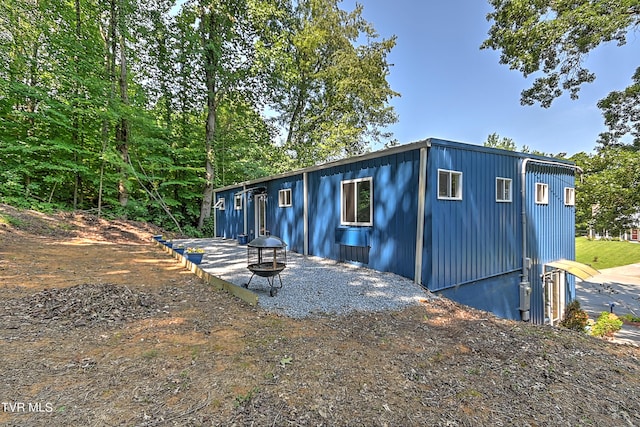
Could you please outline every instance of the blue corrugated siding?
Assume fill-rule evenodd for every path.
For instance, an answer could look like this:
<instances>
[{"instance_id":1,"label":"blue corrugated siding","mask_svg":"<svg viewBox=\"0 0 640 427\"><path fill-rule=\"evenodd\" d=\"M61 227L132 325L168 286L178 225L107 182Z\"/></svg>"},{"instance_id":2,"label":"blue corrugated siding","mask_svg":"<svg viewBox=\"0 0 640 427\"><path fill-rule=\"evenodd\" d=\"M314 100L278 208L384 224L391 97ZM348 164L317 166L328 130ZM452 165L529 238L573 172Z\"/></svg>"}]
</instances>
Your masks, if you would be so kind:
<instances>
[{"instance_id":1,"label":"blue corrugated siding","mask_svg":"<svg viewBox=\"0 0 640 427\"><path fill-rule=\"evenodd\" d=\"M574 237L575 223L575 207L564 205L564 187L575 187L575 178L572 170L567 168L532 163L527 166L526 184L527 200L527 254L532 263L529 279L532 286L531 305L531 322L540 324L544 323L544 296L541 276L544 264L562 258L575 260L575 241ZM535 204L535 183L544 183L548 185L548 205ZM568 282L568 288L567 302L575 297L575 279L570 275Z\"/></svg>"},{"instance_id":2,"label":"blue corrugated siding","mask_svg":"<svg viewBox=\"0 0 640 427\"><path fill-rule=\"evenodd\" d=\"M303 253L304 237L304 231L303 212L304 208L303 181L303 176L301 174L271 181L266 184L268 197L267 202L267 226L272 235L276 235L286 242L289 250L300 253ZM279 207L279 191L284 189L291 189L291 207Z\"/></svg>"},{"instance_id":3,"label":"blue corrugated siding","mask_svg":"<svg viewBox=\"0 0 640 427\"><path fill-rule=\"evenodd\" d=\"M309 254L332 259L358 260L376 270L393 272L412 279L414 275L418 175L419 157L419 149L332 167L309 173ZM369 248L339 245L336 233L339 228L345 228L340 225L340 181L368 177L373 177L373 227L362 227L368 235Z\"/></svg>"},{"instance_id":4,"label":"blue corrugated siding","mask_svg":"<svg viewBox=\"0 0 640 427\"><path fill-rule=\"evenodd\" d=\"M266 227L271 234L282 238L288 244L288 250L302 252L304 240L303 229L303 187L302 174L255 184L248 187L242 197L246 199L246 203L241 210L235 210L233 203L235 194L242 191L241 187L216 192L216 200L221 197L225 197L226 207L224 211L216 210L216 236L236 239L239 234L247 233L250 240L256 237L256 212L255 193L260 192L266 187L267 196ZM280 207L278 198L280 189L292 189L292 207ZM244 219L244 209L247 209L247 223L245 232Z\"/></svg>"},{"instance_id":5,"label":"blue corrugated siding","mask_svg":"<svg viewBox=\"0 0 640 427\"><path fill-rule=\"evenodd\" d=\"M425 252L423 256L423 282L432 292L512 272L520 267L520 202L518 196L518 158L507 153L481 152L476 149L442 146L433 144L428 156L427 200L425 214ZM438 200L438 169L462 172L462 200ZM505 203L496 202L496 177L512 179L512 201Z\"/></svg>"},{"instance_id":6,"label":"blue corrugated siding","mask_svg":"<svg viewBox=\"0 0 640 427\"><path fill-rule=\"evenodd\" d=\"M526 155L451 144L434 142L429 152L428 164L427 201L425 216L425 251L423 257L423 281L431 291L437 291L458 301L482 309L489 310L502 317L520 319L518 287L522 265L522 240L521 164ZM531 320L535 323L544 323L544 304L541 278L543 264L560 258L575 259L574 235L575 208L564 205L564 187L574 187L573 169L569 166L542 166L533 161L528 165L526 174L527 254L532 263L529 279L532 285ZM438 168L463 172L463 199L459 201L439 200L437 196L437 178ZM495 177L512 178L512 203L498 203L495 199ZM535 205L535 182L542 182L549 185L549 205ZM575 283L573 277L568 277L567 302L575 297Z\"/></svg>"},{"instance_id":7,"label":"blue corrugated siding","mask_svg":"<svg viewBox=\"0 0 640 427\"><path fill-rule=\"evenodd\" d=\"M520 280L520 271L510 273L501 275L468 284L464 286L447 288L438 292L438 294L463 304L482 310L491 312L500 317L515 320L520 320L521 318L518 308L519 304L519 293L518 284Z\"/></svg>"},{"instance_id":8,"label":"blue corrugated siding","mask_svg":"<svg viewBox=\"0 0 640 427\"><path fill-rule=\"evenodd\" d=\"M226 238L235 239L238 235L243 233L244 221L243 209L236 210L234 207L234 197L236 193L242 190L242 186L238 188L215 193L214 203L218 201L221 198L225 198L225 209L223 210L216 209L215 213L216 225L216 236Z\"/></svg>"}]
</instances>

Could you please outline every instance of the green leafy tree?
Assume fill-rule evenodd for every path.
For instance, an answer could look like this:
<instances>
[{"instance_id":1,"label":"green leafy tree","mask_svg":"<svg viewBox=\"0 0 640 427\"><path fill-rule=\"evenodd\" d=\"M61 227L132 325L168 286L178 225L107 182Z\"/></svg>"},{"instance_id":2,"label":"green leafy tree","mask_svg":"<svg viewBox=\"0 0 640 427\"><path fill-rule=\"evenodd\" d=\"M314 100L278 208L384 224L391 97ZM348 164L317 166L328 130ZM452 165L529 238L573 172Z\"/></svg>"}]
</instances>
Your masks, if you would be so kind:
<instances>
[{"instance_id":1,"label":"green leafy tree","mask_svg":"<svg viewBox=\"0 0 640 427\"><path fill-rule=\"evenodd\" d=\"M540 73L531 87L522 92L521 101L524 106L537 103L546 108L567 90L572 99L577 99L581 85L593 82L597 76L584 66L588 54L602 44L613 42L620 46L626 44L628 34L637 30L640 23L640 5L637 0L595 1L591 0L488 0L494 9L486 18L493 22L487 38L480 47L484 49L493 49L501 52L500 63L520 72L526 77ZM611 132L601 140L610 143L629 131L629 122L637 130L637 114L631 114L637 107L637 79L640 69L636 73L634 85L625 91L611 95L600 103L607 125L612 127Z\"/></svg>"},{"instance_id":2,"label":"green leafy tree","mask_svg":"<svg viewBox=\"0 0 640 427\"><path fill-rule=\"evenodd\" d=\"M218 108L215 143L214 149L216 153L216 186L223 186L286 171L292 169L291 161L286 155L282 147L277 147L271 142L276 131L268 125L260 114L248 104L241 99L231 99L227 98L222 101Z\"/></svg>"},{"instance_id":3,"label":"green leafy tree","mask_svg":"<svg viewBox=\"0 0 640 427\"><path fill-rule=\"evenodd\" d=\"M632 135L632 145L636 150L640 150L640 68L638 68L633 77L633 84L621 91L616 91L612 92L605 98L598 102L598 106L603 112L605 123L608 127L610 131L601 134L599 142L604 146L613 145L621 145L620 141L627 135Z\"/></svg>"},{"instance_id":4,"label":"green leafy tree","mask_svg":"<svg viewBox=\"0 0 640 427\"><path fill-rule=\"evenodd\" d=\"M607 147L592 155L581 153L573 156L572 160L583 169L582 179L576 181L576 226L580 229L590 229L602 233L608 232L613 235L617 235L636 225L640 202L640 153L625 147Z\"/></svg>"},{"instance_id":5,"label":"green leafy tree","mask_svg":"<svg viewBox=\"0 0 640 427\"><path fill-rule=\"evenodd\" d=\"M88 0L77 0L73 2L17 2L5 0L0 3L2 11L0 22L0 55L4 60L0 73L5 73L2 80L0 102L3 113L0 123L0 156L5 162L2 169L11 186L0 188L0 195L7 201L26 206L48 203L55 204L73 200L73 207L81 207L96 159L92 152L101 127L95 123L104 110L104 75L99 64L103 62L98 25L99 18L97 6Z\"/></svg>"},{"instance_id":6,"label":"green leafy tree","mask_svg":"<svg viewBox=\"0 0 640 427\"><path fill-rule=\"evenodd\" d=\"M298 166L307 166L330 159L362 153L370 140L387 139L391 136L380 129L398 120L389 103L390 99L398 94L391 89L387 81L390 66L386 58L395 44L395 37L380 40L372 25L362 18L362 6L358 5L354 11L349 12L339 9L337 0L301 0L292 6L292 18L286 22L288 39L281 40L280 59L274 68L279 72L279 96L275 97L272 107L277 113L278 122L285 130L285 146L295 158Z\"/></svg>"},{"instance_id":7,"label":"green leafy tree","mask_svg":"<svg viewBox=\"0 0 640 427\"><path fill-rule=\"evenodd\" d=\"M387 101L396 94L388 88L386 56L395 40L379 40L371 26L360 17L361 7L349 14L338 9L335 0L189 0L176 11L172 0L66 0L0 0L0 201L33 208L97 209L98 215L119 216L152 221L164 226L194 230L196 223L202 227L210 214L212 187L288 170L297 166L362 151L368 138L385 137L380 128L396 119ZM281 127L288 129L289 144L272 143Z\"/></svg>"},{"instance_id":8,"label":"green leafy tree","mask_svg":"<svg viewBox=\"0 0 640 427\"><path fill-rule=\"evenodd\" d=\"M498 134L494 132L488 136L486 141L482 144L486 147L489 147L503 149L511 151L516 151L517 149L515 142L511 138L503 137L501 138Z\"/></svg>"},{"instance_id":9,"label":"green leafy tree","mask_svg":"<svg viewBox=\"0 0 640 427\"><path fill-rule=\"evenodd\" d=\"M510 138L506 137L500 137L500 135L494 132L488 136L486 141L482 144L487 147L502 149L510 151L518 151L524 153L529 153L541 156L555 157L560 158L564 158L566 155L566 153L561 153L554 155L549 154L536 150L531 150L528 146L524 145L518 150L517 146L514 140Z\"/></svg>"},{"instance_id":10,"label":"green leafy tree","mask_svg":"<svg viewBox=\"0 0 640 427\"><path fill-rule=\"evenodd\" d=\"M243 99L251 105L257 105L262 91L260 73L256 71L256 44L260 37L259 24L264 21L256 18L256 13L260 18L264 1L228 0L191 0L183 6L184 15L192 20L190 25L181 27L185 30L196 27L201 41L200 49L197 54L199 67L195 71L203 85L206 96L205 107L204 160L204 183L198 228L202 229L204 222L211 216L213 190L216 179L215 143L218 108L224 98L240 92ZM188 38L193 39L192 33Z\"/></svg>"}]
</instances>

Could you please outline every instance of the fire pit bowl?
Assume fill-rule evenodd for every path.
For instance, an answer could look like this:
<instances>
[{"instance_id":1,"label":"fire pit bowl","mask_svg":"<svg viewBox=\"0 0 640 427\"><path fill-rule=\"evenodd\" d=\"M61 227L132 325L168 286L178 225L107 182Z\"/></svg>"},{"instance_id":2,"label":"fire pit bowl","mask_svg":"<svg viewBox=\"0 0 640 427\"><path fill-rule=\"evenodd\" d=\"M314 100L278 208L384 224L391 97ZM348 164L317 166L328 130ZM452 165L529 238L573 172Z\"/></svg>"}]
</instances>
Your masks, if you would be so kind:
<instances>
[{"instance_id":1,"label":"fire pit bowl","mask_svg":"<svg viewBox=\"0 0 640 427\"><path fill-rule=\"evenodd\" d=\"M250 280L244 287L248 288L251 281L255 275L267 278L270 288L270 297L276 296L278 289L282 288L282 282L279 274L286 268L286 248L287 244L281 239L275 236L260 236L247 244L247 267L252 273ZM275 287L275 277L277 276L279 280L279 286Z\"/></svg>"}]
</instances>

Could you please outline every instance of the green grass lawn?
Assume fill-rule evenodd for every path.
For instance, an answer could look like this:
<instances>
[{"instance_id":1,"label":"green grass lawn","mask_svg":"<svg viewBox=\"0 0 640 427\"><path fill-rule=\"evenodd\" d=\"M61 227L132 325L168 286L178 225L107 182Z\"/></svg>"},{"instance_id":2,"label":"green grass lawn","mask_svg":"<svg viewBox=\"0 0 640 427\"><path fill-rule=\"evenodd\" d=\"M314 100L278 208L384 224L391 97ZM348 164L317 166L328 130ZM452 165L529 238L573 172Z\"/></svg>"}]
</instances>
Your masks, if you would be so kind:
<instances>
[{"instance_id":1,"label":"green grass lawn","mask_svg":"<svg viewBox=\"0 0 640 427\"><path fill-rule=\"evenodd\" d=\"M640 263L640 244L622 241L589 240L585 237L578 237L576 240L576 261L590 265L598 270L608 268L631 264Z\"/></svg>"}]
</instances>

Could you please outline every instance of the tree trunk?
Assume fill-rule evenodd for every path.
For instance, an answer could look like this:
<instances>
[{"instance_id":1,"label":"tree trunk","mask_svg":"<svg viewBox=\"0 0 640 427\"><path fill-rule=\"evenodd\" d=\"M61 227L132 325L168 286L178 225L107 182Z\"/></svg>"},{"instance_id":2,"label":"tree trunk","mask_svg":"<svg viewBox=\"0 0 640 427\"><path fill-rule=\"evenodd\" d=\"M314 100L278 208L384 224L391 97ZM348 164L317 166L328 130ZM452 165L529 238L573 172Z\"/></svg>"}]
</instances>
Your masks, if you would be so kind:
<instances>
[{"instance_id":1,"label":"tree trunk","mask_svg":"<svg viewBox=\"0 0 640 427\"><path fill-rule=\"evenodd\" d=\"M129 197L127 185L128 175L129 155L128 151L129 147L129 123L126 115L122 115L116 127L116 146L122 158L120 173L119 190L119 201L121 206L126 207L128 203L128 197ZM124 34L124 18L122 10L118 11L121 15L119 18L121 24L119 37L120 45L120 66L119 85L121 102L125 107L129 105L128 92L127 77L126 46Z\"/></svg>"},{"instance_id":2,"label":"tree trunk","mask_svg":"<svg viewBox=\"0 0 640 427\"><path fill-rule=\"evenodd\" d=\"M215 172L214 166L215 162L215 155L213 149L213 142L215 133L216 117L216 72L218 65L218 55L216 52L215 40L216 34L216 20L214 10L207 14L203 11L201 24L202 26L202 38L205 60L205 74L207 93L207 113L205 135L205 183L202 200L200 216L198 224L198 229L202 229L206 220L211 217L211 213L213 198L213 191Z\"/></svg>"},{"instance_id":3,"label":"tree trunk","mask_svg":"<svg viewBox=\"0 0 640 427\"><path fill-rule=\"evenodd\" d=\"M108 26L102 33L104 43L105 63L105 68L106 74L110 82L110 90L105 107L109 111L112 107L116 89L115 80L116 24L116 0L110 0L110 14ZM104 183L104 176L106 160L105 159L105 154L109 145L110 124L109 119L105 117L102 123L102 146L99 185L98 197L97 216L101 217Z\"/></svg>"},{"instance_id":4,"label":"tree trunk","mask_svg":"<svg viewBox=\"0 0 640 427\"><path fill-rule=\"evenodd\" d=\"M74 96L74 100L72 105L73 109L72 141L74 149L78 149L80 144L80 121L78 107L78 101L80 94L79 83L75 81ZM75 0L76 35L77 49L81 43L81 17L80 0ZM81 181L80 172L76 170L73 195L73 208L75 211L78 207L78 203ZM77 77L80 73L79 57L77 53L74 55L75 71ZM80 160L78 157L78 150L74 154L74 160L76 164L80 164Z\"/></svg>"}]
</instances>

